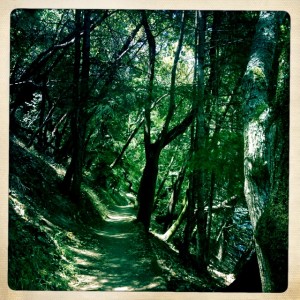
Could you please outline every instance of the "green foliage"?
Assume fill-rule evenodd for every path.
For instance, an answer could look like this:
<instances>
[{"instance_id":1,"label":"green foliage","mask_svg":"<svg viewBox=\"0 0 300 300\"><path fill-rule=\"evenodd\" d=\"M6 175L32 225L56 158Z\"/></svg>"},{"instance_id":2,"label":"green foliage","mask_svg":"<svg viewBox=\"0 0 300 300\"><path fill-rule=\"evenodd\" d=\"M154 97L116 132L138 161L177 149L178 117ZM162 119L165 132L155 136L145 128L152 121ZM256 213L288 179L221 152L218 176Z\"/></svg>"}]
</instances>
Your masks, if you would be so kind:
<instances>
[{"instance_id":1,"label":"green foliage","mask_svg":"<svg viewBox=\"0 0 300 300\"><path fill-rule=\"evenodd\" d=\"M286 200L282 199L279 203L269 203L264 210L264 211L258 222L255 233L256 240L268 258L268 260L273 277L272 278L275 288L275 292L281 292L285 291L287 287L288 265L288 209L286 204ZM285 197L284 193L281 197Z\"/></svg>"},{"instance_id":2,"label":"green foliage","mask_svg":"<svg viewBox=\"0 0 300 300\"><path fill-rule=\"evenodd\" d=\"M16 290L69 290L68 282L67 278L72 277L72 270L71 266L65 266L62 262L62 255L60 249L56 247L46 231L41 227L26 221L17 214L11 202L10 205L9 242L8 271L8 283L11 289Z\"/></svg>"},{"instance_id":3,"label":"green foliage","mask_svg":"<svg viewBox=\"0 0 300 300\"><path fill-rule=\"evenodd\" d=\"M269 107L268 106L266 103L263 102L261 103L255 107L255 112L254 110L253 118L259 121L260 120L260 116L264 113L268 112Z\"/></svg>"},{"instance_id":4,"label":"green foliage","mask_svg":"<svg viewBox=\"0 0 300 300\"><path fill-rule=\"evenodd\" d=\"M251 70L252 74L253 72L254 80L264 80L265 78L266 77L262 68L257 66L254 66Z\"/></svg>"},{"instance_id":5,"label":"green foliage","mask_svg":"<svg viewBox=\"0 0 300 300\"><path fill-rule=\"evenodd\" d=\"M218 142L216 146L212 145L212 149L207 147L204 151L195 153L194 158L190 161L189 166L191 170L201 168L209 172L215 172L219 181L228 184L226 188L230 196L238 192L243 184L243 136L239 133L222 130L216 138Z\"/></svg>"},{"instance_id":6,"label":"green foliage","mask_svg":"<svg viewBox=\"0 0 300 300\"><path fill-rule=\"evenodd\" d=\"M44 209L56 216L54 220L80 218L85 223L101 224L107 213L107 206L123 204L127 193L133 197L137 193L145 161L143 125L131 141L119 164L112 169L111 165L142 118L148 93L148 45L144 28L140 29L126 50L118 57L125 42L141 19L141 12L125 10L91 11L91 19L93 26L106 12L110 16L90 31L90 65L89 94L83 109L86 115L86 128L81 209L72 205L57 189L57 183L62 180L65 170L61 165L53 166L54 159L68 167L76 139L72 134L71 118L74 108L73 94L74 52L73 36L75 27L74 10L20 10L11 12L11 84L18 83L26 73L26 80L34 86L25 96L23 85L16 84L11 90L11 104L16 106L15 117L19 135L27 142L36 135L32 148L28 149L24 145L13 143L10 149L10 185L18 200L25 205L27 218ZM188 175L195 170L204 170L205 207L212 192L214 206L234 195L238 195L240 206L244 206L243 189L244 179L243 162L243 123L242 104L244 100L239 93L242 78L248 62L251 45L259 12L206 12L206 16L204 72L204 104L205 134L204 149L195 153L188 163L188 170L175 212L180 213L182 207L180 202L188 187ZM41 227L26 221L12 207L10 229L10 245L9 278L11 287L19 289L68 289L66 282L72 275L72 265L64 262L73 255L63 245L64 241L75 242L68 234L71 225L67 222L50 235ZM150 28L156 41L156 56L153 93L153 102L161 98L151 110L151 141L159 138L169 107L171 72L179 34L181 11L146 11ZM198 64L195 60L195 11L186 11L187 17L183 45L178 64L175 88L175 110L170 123L169 130L178 125L191 110L194 97L194 71ZM274 122L280 121L285 133L278 136L278 147L273 164L283 169L281 148L288 142L281 137L288 134L289 24L286 20L280 29L279 45L283 50L279 57L279 66L276 95L268 104L262 103L253 107L250 115L256 121L270 106L274 112ZM278 265L284 271L285 253L287 246L287 197L276 193L259 223L257 235L264 250L276 253L271 262L273 269ZM183 166L194 141L189 129L164 148L159 159L157 188L162 181L170 160L175 157L164 184L164 193L158 200L155 214L165 213L168 205L175 173ZM249 235L248 218L245 213L235 216L227 208L221 213L212 214L211 240L213 245L226 218L229 222L225 240L230 247L234 263L241 251L232 250L236 242L244 247L248 241ZM266 89L266 75L262 66L248 68L249 81L255 81L259 89ZM252 176L259 183L268 179L270 175L264 161L257 160L253 165ZM177 234L177 238L183 237L185 221ZM274 178L279 181L283 174L279 172ZM58 281L54 278L58 273L63 274ZM39 156L34 148L44 152ZM31 175L38 171L39 177ZM213 173L216 179L211 183ZM192 251L196 243L193 239ZM61 43L60 47L50 48ZM33 208L29 209L28 201Z\"/></svg>"}]
</instances>

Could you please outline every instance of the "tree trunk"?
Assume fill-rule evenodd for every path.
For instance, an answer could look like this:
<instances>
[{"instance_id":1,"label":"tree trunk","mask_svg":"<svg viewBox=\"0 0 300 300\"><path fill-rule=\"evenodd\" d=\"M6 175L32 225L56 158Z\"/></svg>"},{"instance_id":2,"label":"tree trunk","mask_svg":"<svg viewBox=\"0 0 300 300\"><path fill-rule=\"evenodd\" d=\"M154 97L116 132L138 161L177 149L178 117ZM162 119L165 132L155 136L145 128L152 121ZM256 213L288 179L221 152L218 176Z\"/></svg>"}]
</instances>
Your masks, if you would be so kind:
<instances>
[{"instance_id":1,"label":"tree trunk","mask_svg":"<svg viewBox=\"0 0 300 300\"><path fill-rule=\"evenodd\" d=\"M243 79L244 105L244 173L245 177L244 192L249 211L250 219L255 233L259 220L270 198L269 186L270 180L268 165L267 147L268 143L267 132L270 113L270 109L268 99L268 91L271 71L277 39L279 20L281 13L275 12L261 12L257 26L249 62ZM263 292L271 292L275 289L271 274L267 254L263 252L256 240L255 245L258 260Z\"/></svg>"},{"instance_id":2,"label":"tree trunk","mask_svg":"<svg viewBox=\"0 0 300 300\"><path fill-rule=\"evenodd\" d=\"M76 10L75 21L76 25L75 46L75 54L73 80L73 100L74 106L71 121L71 127L73 142L73 148L72 159L64 179L65 188L70 191L70 195L73 201L78 204L80 203L80 191L82 179L82 174L84 155L84 144L86 125L84 110L84 106L87 100L89 92L89 86L88 86L90 62L89 63L90 43L90 11L84 11L84 24L83 37L82 52L80 46L81 14L83 13L79 10ZM82 54L82 69L80 75L80 70L81 52Z\"/></svg>"},{"instance_id":3,"label":"tree trunk","mask_svg":"<svg viewBox=\"0 0 300 300\"><path fill-rule=\"evenodd\" d=\"M179 39L172 68L171 77L170 95L168 112L160 134L156 142L152 143L151 140L151 118L150 114L152 105L155 69L156 46L155 39L149 25L146 12L142 10L142 24L145 30L149 46L149 75L148 96L145 102L144 141L145 147L146 163L141 180L138 195L139 210L137 216L137 221L142 222L147 232L149 230L151 215L153 208L158 170L158 163L160 154L163 148L180 134L185 131L192 121L193 119L193 114L189 114L183 121L171 130L168 129L175 110L175 92L176 72L180 54L182 48L185 24L185 18L186 14L183 12Z\"/></svg>"},{"instance_id":4,"label":"tree trunk","mask_svg":"<svg viewBox=\"0 0 300 300\"><path fill-rule=\"evenodd\" d=\"M207 240L205 252L205 256L207 260L208 261L209 261L210 255L210 242L211 236L212 218L212 210L214 197L215 191L215 182L216 176L215 171L212 171L211 178L210 190L207 208Z\"/></svg>"},{"instance_id":5,"label":"tree trunk","mask_svg":"<svg viewBox=\"0 0 300 300\"><path fill-rule=\"evenodd\" d=\"M142 126L144 122L144 117L142 116L143 114L141 113L138 118L136 122L137 124L135 128L130 135L124 145L120 153L110 166L112 168L119 164L122 158L130 143L137 133ZM150 109L152 109L168 94L165 94L155 101L153 105L152 104Z\"/></svg>"},{"instance_id":6,"label":"tree trunk","mask_svg":"<svg viewBox=\"0 0 300 300\"><path fill-rule=\"evenodd\" d=\"M205 148L206 137L205 130L204 101L204 52L206 19L203 12L197 11L196 14L196 22L197 26L195 52L196 50L196 57L195 78L197 87L195 91L194 105L197 109L194 143L193 148L194 155L202 154ZM205 252L206 248L206 217L204 209L205 209L205 194L204 179L205 175L203 167L201 166L202 162L200 160L200 164L195 166L193 172L192 196L196 204L197 210L196 216L197 228L196 238L197 236L196 253L197 261L199 269L204 269L206 264Z\"/></svg>"},{"instance_id":7,"label":"tree trunk","mask_svg":"<svg viewBox=\"0 0 300 300\"><path fill-rule=\"evenodd\" d=\"M184 256L189 255L189 248L192 237L193 230L196 226L197 230L196 235L196 255L198 267L201 269L205 266L205 256L206 224L204 208L204 173L200 161L200 165L197 163L192 166L192 171L189 176L189 187L186 192L188 201L187 216L187 220L184 232L184 241L182 249L182 255ZM196 10L195 14L194 67L193 92L193 108L195 111L195 121L191 128L191 146L190 150L192 158L195 158L195 155L201 153L204 148L205 137L204 126L204 73L203 69L205 30L205 22L202 13Z\"/></svg>"},{"instance_id":8,"label":"tree trunk","mask_svg":"<svg viewBox=\"0 0 300 300\"><path fill-rule=\"evenodd\" d=\"M189 180L189 187L186 191L186 196L188 205L187 206L187 210L186 215L187 213L186 224L184 229L183 238L183 242L180 253L182 257L185 257L189 255L189 247L191 242L193 229L194 229L196 221L195 218L195 204L194 199L191 194L192 182L192 175Z\"/></svg>"},{"instance_id":9,"label":"tree trunk","mask_svg":"<svg viewBox=\"0 0 300 300\"><path fill-rule=\"evenodd\" d=\"M80 101L79 98L80 70L80 62L81 58L80 45L80 38L81 16L81 11L76 9L75 16L75 22L76 28L74 45L75 45L74 63L73 76L73 109L71 117L71 132L73 143L72 156L71 161L67 170L65 176L63 180L63 187L65 192L70 192L71 190L72 183L74 176L75 171L76 173L78 155L79 151L79 137L78 128L79 114L78 110L80 109L79 105ZM78 204L79 200L76 195L72 195L72 200ZM73 192L75 192L74 187L73 188Z\"/></svg>"},{"instance_id":10,"label":"tree trunk","mask_svg":"<svg viewBox=\"0 0 300 300\"><path fill-rule=\"evenodd\" d=\"M149 46L149 70L148 75L149 79L148 90L148 95L145 103L144 118L144 139L146 162L140 183L137 197L137 201L139 206L137 216L137 221L142 223L146 231L149 230L152 211L155 193L156 183L158 172L158 162L161 149L158 149L157 145L151 143L151 119L150 115L153 96L154 77L155 69L155 62L156 48L155 39L151 31L148 21L146 12L142 10L142 24L145 30Z\"/></svg>"},{"instance_id":11,"label":"tree trunk","mask_svg":"<svg viewBox=\"0 0 300 300\"><path fill-rule=\"evenodd\" d=\"M155 144L150 146L148 150L147 148L146 163L144 168L142 177L140 183L138 192L137 199L139 207L137 217L137 221L141 222L144 226L147 232L149 230L155 194L156 184L158 172L158 163L161 150Z\"/></svg>"},{"instance_id":12,"label":"tree trunk","mask_svg":"<svg viewBox=\"0 0 300 300\"><path fill-rule=\"evenodd\" d=\"M74 109L76 109L73 125L74 130L75 128L76 141L76 145L74 148L74 158L75 162L73 179L71 187L71 195L75 201L80 203L80 199L81 197L80 193L82 180L82 176L84 160L84 151L86 128L86 121L84 107L88 101L89 91L89 85L90 55L90 19L91 11L86 9L83 13L84 17L83 35L82 52L82 63L81 78L79 96L78 101L78 107Z\"/></svg>"}]
</instances>

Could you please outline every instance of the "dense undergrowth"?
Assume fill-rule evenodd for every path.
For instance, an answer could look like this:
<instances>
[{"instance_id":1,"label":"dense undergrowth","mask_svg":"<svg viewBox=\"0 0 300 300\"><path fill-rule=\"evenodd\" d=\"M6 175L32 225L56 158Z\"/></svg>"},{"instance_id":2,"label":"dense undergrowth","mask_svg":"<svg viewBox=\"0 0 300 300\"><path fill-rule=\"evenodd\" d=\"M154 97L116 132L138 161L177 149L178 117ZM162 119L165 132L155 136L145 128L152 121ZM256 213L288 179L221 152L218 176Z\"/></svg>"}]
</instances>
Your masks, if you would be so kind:
<instances>
[{"instance_id":1,"label":"dense undergrowth","mask_svg":"<svg viewBox=\"0 0 300 300\"><path fill-rule=\"evenodd\" d=\"M75 273L74 267L72 263L72 253L68 246L80 246L74 232L88 230L89 226L95 226L94 221L99 225L106 215L105 199L117 202L122 200L116 198L112 199L102 191L97 192L87 185L83 185L82 192L88 209L83 212L78 210L70 200L60 192L59 187L64 171L62 167L55 164L40 155L32 149L27 149L23 143L12 136L10 140L9 226L8 284L11 289L18 290L70 290L69 284ZM104 200L98 198L101 194Z\"/></svg>"}]
</instances>

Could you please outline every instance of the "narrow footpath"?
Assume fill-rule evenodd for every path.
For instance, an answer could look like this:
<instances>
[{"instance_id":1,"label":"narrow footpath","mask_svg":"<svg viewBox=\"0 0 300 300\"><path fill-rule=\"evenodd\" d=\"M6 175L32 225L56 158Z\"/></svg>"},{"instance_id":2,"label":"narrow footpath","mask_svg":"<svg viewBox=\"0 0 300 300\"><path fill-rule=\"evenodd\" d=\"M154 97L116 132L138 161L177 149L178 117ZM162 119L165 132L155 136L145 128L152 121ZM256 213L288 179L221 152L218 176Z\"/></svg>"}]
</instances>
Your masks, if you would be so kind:
<instances>
[{"instance_id":1,"label":"narrow footpath","mask_svg":"<svg viewBox=\"0 0 300 300\"><path fill-rule=\"evenodd\" d=\"M138 225L133 222L135 212L132 206L117 206L109 212L107 220L98 229L94 229L94 232L79 236L80 242L80 247L70 247L70 251L74 253L74 266L76 270L76 275L70 285L74 290L131 291L159 291L166 290L166 284L153 254L149 243L144 232Z\"/></svg>"}]
</instances>

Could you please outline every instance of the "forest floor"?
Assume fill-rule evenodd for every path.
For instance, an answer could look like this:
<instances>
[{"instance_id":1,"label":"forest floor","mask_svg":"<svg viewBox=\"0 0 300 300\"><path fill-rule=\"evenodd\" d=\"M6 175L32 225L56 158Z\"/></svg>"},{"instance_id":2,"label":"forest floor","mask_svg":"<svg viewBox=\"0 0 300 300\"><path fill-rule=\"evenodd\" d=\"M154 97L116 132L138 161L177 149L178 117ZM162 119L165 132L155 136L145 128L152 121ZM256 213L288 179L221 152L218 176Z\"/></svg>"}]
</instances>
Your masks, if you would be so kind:
<instances>
[{"instance_id":1,"label":"forest floor","mask_svg":"<svg viewBox=\"0 0 300 300\"><path fill-rule=\"evenodd\" d=\"M86 204L83 214L78 213L78 208L61 191L60 183L63 177L64 170L33 151L17 140L11 138L10 149L9 231L8 280L10 288L17 290L71 290L138 291L215 291L219 288L228 284L225 274L211 271L205 274L199 274L192 263L183 263L176 251L150 233L146 233L141 225L134 221L136 212L126 194L118 193L114 194L105 192L99 193L86 183L83 187L83 197Z\"/></svg>"},{"instance_id":2,"label":"forest floor","mask_svg":"<svg viewBox=\"0 0 300 300\"><path fill-rule=\"evenodd\" d=\"M74 265L77 270L75 277L69 285L76 290L100 290L123 291L158 290L166 290L166 283L154 257L151 252L151 246L149 242L145 237L145 233L133 222L135 211L130 204L125 206L115 206L113 210L108 211L107 219L103 222L99 228L95 228L87 235L82 235L78 237L81 240L82 248L70 247L74 254Z\"/></svg>"}]
</instances>

